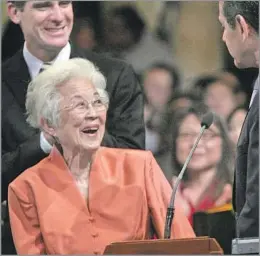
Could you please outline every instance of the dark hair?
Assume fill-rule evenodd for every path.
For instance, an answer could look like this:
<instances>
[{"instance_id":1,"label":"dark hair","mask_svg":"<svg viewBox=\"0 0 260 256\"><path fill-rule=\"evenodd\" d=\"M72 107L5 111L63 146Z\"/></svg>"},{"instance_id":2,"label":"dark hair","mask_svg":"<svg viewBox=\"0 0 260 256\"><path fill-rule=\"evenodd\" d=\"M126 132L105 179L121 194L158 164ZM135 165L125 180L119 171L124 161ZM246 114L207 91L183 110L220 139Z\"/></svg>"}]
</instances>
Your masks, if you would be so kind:
<instances>
[{"instance_id":1,"label":"dark hair","mask_svg":"<svg viewBox=\"0 0 260 256\"><path fill-rule=\"evenodd\" d=\"M22 11L23 10L25 5L27 1L7 1L13 4L16 8Z\"/></svg>"},{"instance_id":2,"label":"dark hair","mask_svg":"<svg viewBox=\"0 0 260 256\"><path fill-rule=\"evenodd\" d=\"M172 79L172 87L174 87L173 90L176 90L180 85L180 74L176 67L173 66L165 63L159 62L152 64L147 70L147 72L149 72L155 69L159 69L167 71L170 75Z\"/></svg>"},{"instance_id":3,"label":"dark hair","mask_svg":"<svg viewBox=\"0 0 260 256\"><path fill-rule=\"evenodd\" d=\"M96 32L94 28L94 25L91 19L86 17L78 17L80 18L75 18L73 28L71 33L71 37L70 37L73 42L74 42L76 37L81 30L81 29L85 28L89 28L93 30L94 32L94 36L96 36Z\"/></svg>"},{"instance_id":4,"label":"dark hair","mask_svg":"<svg viewBox=\"0 0 260 256\"><path fill-rule=\"evenodd\" d=\"M196 104L202 101L201 95L196 94L193 90L184 90L186 91L180 90L178 89L174 94L174 96L172 98L170 103L168 104L172 104L176 101L180 99L185 98L189 100L195 104Z\"/></svg>"},{"instance_id":5,"label":"dark hair","mask_svg":"<svg viewBox=\"0 0 260 256\"><path fill-rule=\"evenodd\" d=\"M217 82L222 83L232 90L233 93L236 94L242 91L243 91L240 83L239 82L233 83L224 78L223 73L224 72L220 72L222 73L216 74L203 75L197 78L193 83L192 88L193 88L195 93L201 95L203 95L206 89L211 85Z\"/></svg>"},{"instance_id":6,"label":"dark hair","mask_svg":"<svg viewBox=\"0 0 260 256\"><path fill-rule=\"evenodd\" d=\"M220 195L225 184L232 184L232 167L233 155L232 146L231 142L229 138L227 126L223 119L217 115L214 115L214 123L219 130L222 141L222 155L221 159L218 164L217 169L215 180L217 181L216 193L211 197L216 198ZM176 143L179 133L179 129L184 119L188 116L192 114L196 116L200 121L204 114L208 111L208 107L201 103L200 104L196 104L191 107L185 108L180 109L175 112L174 116L172 116L170 139L172 155L172 160L174 171L175 172L179 173L182 167L176 156ZM183 178L187 181L188 179L188 174L187 171Z\"/></svg>"},{"instance_id":7,"label":"dark hair","mask_svg":"<svg viewBox=\"0 0 260 256\"><path fill-rule=\"evenodd\" d=\"M259 2L257 1L224 1L223 8L223 13L227 21L231 28L235 29L236 20L236 16L239 15L243 16L249 25L251 25L254 30L255 30L258 35L259 33Z\"/></svg>"},{"instance_id":8,"label":"dark hair","mask_svg":"<svg viewBox=\"0 0 260 256\"><path fill-rule=\"evenodd\" d=\"M118 7L112 10L112 17L120 16L123 20L127 29L128 29L131 31L136 42L139 41L142 35L145 28L145 24L143 20L138 13L133 7L129 6L121 6L123 7Z\"/></svg>"}]
</instances>

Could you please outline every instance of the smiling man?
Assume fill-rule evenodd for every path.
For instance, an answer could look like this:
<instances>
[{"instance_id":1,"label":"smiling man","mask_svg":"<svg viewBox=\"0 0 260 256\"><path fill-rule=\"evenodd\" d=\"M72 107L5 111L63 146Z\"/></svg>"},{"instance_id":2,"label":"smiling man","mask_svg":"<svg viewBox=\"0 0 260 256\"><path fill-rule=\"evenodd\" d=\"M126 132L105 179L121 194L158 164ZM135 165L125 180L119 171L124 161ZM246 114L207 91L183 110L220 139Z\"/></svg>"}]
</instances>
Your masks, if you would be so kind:
<instances>
[{"instance_id":1,"label":"smiling man","mask_svg":"<svg viewBox=\"0 0 260 256\"><path fill-rule=\"evenodd\" d=\"M237 235L242 238L259 236L259 76L255 83L249 110L245 119L238 142L237 147L235 167L235 178L233 192L233 205L236 213L237 225ZM239 68L259 67L259 1L219 1L219 20L223 27L223 36L222 38L234 60L234 64Z\"/></svg>"},{"instance_id":2,"label":"smiling man","mask_svg":"<svg viewBox=\"0 0 260 256\"><path fill-rule=\"evenodd\" d=\"M13 23L20 25L25 39L24 47L2 65L2 71L2 191L2 201L7 199L7 187L21 172L37 163L51 151L53 141L49 135L31 127L26 123L25 102L26 93L29 82L41 72L47 65L51 65L57 61L78 57L86 59L94 63L107 79L107 89L110 100L110 105L107 114L107 120L105 134L102 142L102 146L122 148L144 149L145 142L143 112L143 96L132 67L121 61L106 58L91 52L73 47L69 42L70 35L73 27L73 10L72 1L8 1L7 6L8 14ZM3 246L7 245L9 241L2 241Z\"/></svg>"}]
</instances>

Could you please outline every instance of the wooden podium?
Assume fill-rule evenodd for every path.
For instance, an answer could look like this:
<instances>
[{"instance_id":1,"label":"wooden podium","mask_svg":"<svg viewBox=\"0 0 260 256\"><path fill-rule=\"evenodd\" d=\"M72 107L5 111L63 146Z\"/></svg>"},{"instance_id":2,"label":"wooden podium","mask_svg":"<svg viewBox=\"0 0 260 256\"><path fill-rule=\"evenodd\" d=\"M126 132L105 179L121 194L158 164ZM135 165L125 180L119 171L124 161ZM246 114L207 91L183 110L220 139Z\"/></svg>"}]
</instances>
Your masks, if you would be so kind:
<instances>
[{"instance_id":1,"label":"wooden podium","mask_svg":"<svg viewBox=\"0 0 260 256\"><path fill-rule=\"evenodd\" d=\"M198 238L180 239L165 239L151 240L133 241L119 242L113 243L107 246L105 250L104 254L172 254L181 255L186 254L184 255L190 254L188 255L195 254L216 254L220 255L223 254L223 251L217 242L214 238L204 237L196 237Z\"/></svg>"}]
</instances>

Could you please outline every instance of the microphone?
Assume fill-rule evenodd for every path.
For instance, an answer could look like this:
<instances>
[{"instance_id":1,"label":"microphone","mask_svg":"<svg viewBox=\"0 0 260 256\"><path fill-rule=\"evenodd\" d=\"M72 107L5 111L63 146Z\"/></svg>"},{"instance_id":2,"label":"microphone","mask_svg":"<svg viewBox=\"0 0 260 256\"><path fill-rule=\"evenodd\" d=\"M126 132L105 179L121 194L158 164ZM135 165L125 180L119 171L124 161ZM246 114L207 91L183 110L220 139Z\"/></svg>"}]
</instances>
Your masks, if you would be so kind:
<instances>
[{"instance_id":1,"label":"microphone","mask_svg":"<svg viewBox=\"0 0 260 256\"><path fill-rule=\"evenodd\" d=\"M179 184L183 177L183 175L186 169L199 142L205 130L209 128L213 122L214 120L214 116L212 112L208 112L202 119L200 132L184 164L182 169L177 178L176 183L173 190L168 208L167 207L166 220L164 234L164 239L170 239L172 221L174 216L174 210L175 212L174 203L176 195L176 194Z\"/></svg>"}]
</instances>

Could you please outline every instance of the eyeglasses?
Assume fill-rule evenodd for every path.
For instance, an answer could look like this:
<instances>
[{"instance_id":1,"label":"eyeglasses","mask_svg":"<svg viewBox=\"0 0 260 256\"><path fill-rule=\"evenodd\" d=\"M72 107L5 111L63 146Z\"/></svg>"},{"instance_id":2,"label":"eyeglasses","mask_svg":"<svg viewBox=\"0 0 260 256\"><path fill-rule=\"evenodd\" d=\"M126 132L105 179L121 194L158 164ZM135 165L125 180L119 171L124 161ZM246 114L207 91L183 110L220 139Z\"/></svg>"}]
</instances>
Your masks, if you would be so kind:
<instances>
[{"instance_id":1,"label":"eyeglasses","mask_svg":"<svg viewBox=\"0 0 260 256\"><path fill-rule=\"evenodd\" d=\"M178 135L178 139L179 138L183 140L188 141L193 140L198 137L199 133L183 132ZM201 138L203 141L203 139L207 141L208 141L214 138L219 137L220 137L220 134L219 133L209 132L204 132L204 133Z\"/></svg>"},{"instance_id":2,"label":"eyeglasses","mask_svg":"<svg viewBox=\"0 0 260 256\"><path fill-rule=\"evenodd\" d=\"M91 101L90 102L82 99L77 100L73 102L69 105L64 107L64 109L71 111L75 111L81 113L87 111L85 110L90 110L90 107L95 110L95 112L101 112L105 110L106 110L106 104L107 104L104 100L104 99L100 97L101 98L97 98Z\"/></svg>"}]
</instances>

